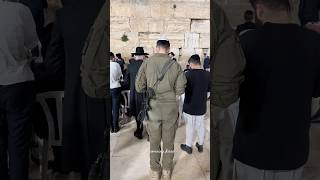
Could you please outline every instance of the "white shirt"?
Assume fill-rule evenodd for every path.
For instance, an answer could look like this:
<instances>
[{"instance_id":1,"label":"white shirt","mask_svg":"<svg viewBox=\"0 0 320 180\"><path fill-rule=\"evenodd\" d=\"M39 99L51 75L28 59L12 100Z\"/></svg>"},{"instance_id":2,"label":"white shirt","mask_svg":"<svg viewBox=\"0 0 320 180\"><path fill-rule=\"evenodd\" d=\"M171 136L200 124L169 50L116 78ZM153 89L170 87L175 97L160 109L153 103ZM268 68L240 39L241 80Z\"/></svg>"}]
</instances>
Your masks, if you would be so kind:
<instances>
[{"instance_id":1,"label":"white shirt","mask_svg":"<svg viewBox=\"0 0 320 180\"><path fill-rule=\"evenodd\" d=\"M37 46L39 42L36 31L36 27L31 12L28 7L24 6L23 4L11 2L0 1L0 85L8 85L28 81L34 80L34 76L31 70L30 65L30 58L28 58L28 54L29 50Z\"/></svg>"},{"instance_id":2,"label":"white shirt","mask_svg":"<svg viewBox=\"0 0 320 180\"><path fill-rule=\"evenodd\" d=\"M118 88L121 87L120 81L121 79L122 73L120 65L116 62L111 62L110 60L110 89Z\"/></svg>"}]
</instances>

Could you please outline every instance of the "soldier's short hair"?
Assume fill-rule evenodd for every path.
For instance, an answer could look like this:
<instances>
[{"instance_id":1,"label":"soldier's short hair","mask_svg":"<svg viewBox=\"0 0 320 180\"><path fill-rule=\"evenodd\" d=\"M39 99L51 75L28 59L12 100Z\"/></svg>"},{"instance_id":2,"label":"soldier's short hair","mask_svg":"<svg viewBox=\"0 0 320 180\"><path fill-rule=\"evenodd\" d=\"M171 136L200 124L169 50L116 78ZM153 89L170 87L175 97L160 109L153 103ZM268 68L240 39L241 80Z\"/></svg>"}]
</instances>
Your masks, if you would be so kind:
<instances>
[{"instance_id":1,"label":"soldier's short hair","mask_svg":"<svg viewBox=\"0 0 320 180\"><path fill-rule=\"evenodd\" d=\"M158 40L157 43L157 45L155 46L167 49L171 48L170 47L170 42L166 40Z\"/></svg>"},{"instance_id":2,"label":"soldier's short hair","mask_svg":"<svg viewBox=\"0 0 320 180\"><path fill-rule=\"evenodd\" d=\"M191 64L191 63L194 64L199 64L200 65L201 64L200 57L198 54L194 54L196 55L193 55L189 58L188 63Z\"/></svg>"},{"instance_id":3,"label":"soldier's short hair","mask_svg":"<svg viewBox=\"0 0 320 180\"><path fill-rule=\"evenodd\" d=\"M291 12L291 5L290 0L250 0L250 4L251 3L253 7L257 7L255 6L259 3L263 4L271 9L276 10L285 10L289 12Z\"/></svg>"}]
</instances>

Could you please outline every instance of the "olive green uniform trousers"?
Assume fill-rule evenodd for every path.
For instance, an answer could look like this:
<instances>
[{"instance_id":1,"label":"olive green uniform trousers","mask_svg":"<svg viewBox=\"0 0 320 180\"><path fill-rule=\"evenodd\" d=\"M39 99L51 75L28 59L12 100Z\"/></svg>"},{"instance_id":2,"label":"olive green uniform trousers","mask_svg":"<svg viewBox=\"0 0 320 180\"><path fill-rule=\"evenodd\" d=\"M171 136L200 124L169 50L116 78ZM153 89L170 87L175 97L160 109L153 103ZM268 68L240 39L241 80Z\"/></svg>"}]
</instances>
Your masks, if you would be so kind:
<instances>
[{"instance_id":1,"label":"olive green uniform trousers","mask_svg":"<svg viewBox=\"0 0 320 180\"><path fill-rule=\"evenodd\" d=\"M172 117L172 119L161 120L157 120L153 121L151 120L147 122L147 130L149 134L150 146L150 168L154 171L160 172L162 169L160 160L162 154L162 166L164 170L172 170L173 166L174 150L174 146L175 136L178 125L178 113L176 117ZM163 143L161 149L161 142Z\"/></svg>"}]
</instances>

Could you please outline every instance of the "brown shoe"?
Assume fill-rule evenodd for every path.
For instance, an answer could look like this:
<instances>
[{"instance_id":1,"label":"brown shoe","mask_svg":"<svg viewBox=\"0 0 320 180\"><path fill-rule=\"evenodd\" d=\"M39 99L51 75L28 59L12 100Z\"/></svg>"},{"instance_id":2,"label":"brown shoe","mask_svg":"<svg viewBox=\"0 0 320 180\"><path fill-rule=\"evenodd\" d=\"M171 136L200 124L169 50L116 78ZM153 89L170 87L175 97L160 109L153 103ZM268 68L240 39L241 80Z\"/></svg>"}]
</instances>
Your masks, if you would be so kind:
<instances>
[{"instance_id":1,"label":"brown shoe","mask_svg":"<svg viewBox=\"0 0 320 180\"><path fill-rule=\"evenodd\" d=\"M161 170L160 172L151 170L150 173L150 179L153 180L161 180Z\"/></svg>"},{"instance_id":2,"label":"brown shoe","mask_svg":"<svg viewBox=\"0 0 320 180\"><path fill-rule=\"evenodd\" d=\"M171 171L167 170L163 170L162 175L162 180L171 180Z\"/></svg>"}]
</instances>

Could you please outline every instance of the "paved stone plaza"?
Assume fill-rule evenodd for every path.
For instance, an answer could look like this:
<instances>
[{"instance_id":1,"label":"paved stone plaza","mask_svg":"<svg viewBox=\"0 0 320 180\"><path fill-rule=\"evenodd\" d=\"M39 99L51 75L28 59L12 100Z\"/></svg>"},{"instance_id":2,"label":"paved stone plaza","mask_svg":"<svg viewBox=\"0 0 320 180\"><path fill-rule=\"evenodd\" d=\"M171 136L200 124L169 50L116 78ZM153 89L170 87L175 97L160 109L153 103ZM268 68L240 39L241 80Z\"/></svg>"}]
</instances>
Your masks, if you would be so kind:
<instances>
[{"instance_id":1,"label":"paved stone plaza","mask_svg":"<svg viewBox=\"0 0 320 180\"><path fill-rule=\"evenodd\" d=\"M123 126L119 133L115 134L111 134L110 147L110 161L111 165L110 172L111 172L110 179L113 180L149 180L149 143L145 137L143 140L138 140L133 135L134 130L135 132L136 125L135 121L131 121ZM203 153L199 153L195 147L193 147L193 153L190 155L180 149L180 144L185 143L185 125L181 124L177 131L175 142L175 147L174 168L172 178L174 180L210 180L210 136L210 123L209 114L207 114L205 119L206 133L206 139Z\"/></svg>"},{"instance_id":2,"label":"paved stone plaza","mask_svg":"<svg viewBox=\"0 0 320 180\"><path fill-rule=\"evenodd\" d=\"M310 154L308 162L305 167L304 172L304 179L302 180L320 180L320 137L320 123L316 124L312 124L311 127L310 137L311 135L310 142Z\"/></svg>"}]
</instances>

